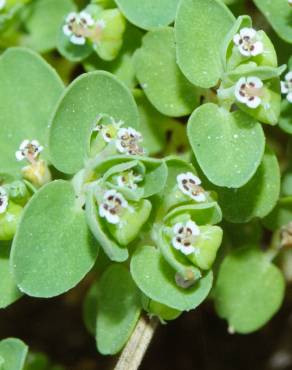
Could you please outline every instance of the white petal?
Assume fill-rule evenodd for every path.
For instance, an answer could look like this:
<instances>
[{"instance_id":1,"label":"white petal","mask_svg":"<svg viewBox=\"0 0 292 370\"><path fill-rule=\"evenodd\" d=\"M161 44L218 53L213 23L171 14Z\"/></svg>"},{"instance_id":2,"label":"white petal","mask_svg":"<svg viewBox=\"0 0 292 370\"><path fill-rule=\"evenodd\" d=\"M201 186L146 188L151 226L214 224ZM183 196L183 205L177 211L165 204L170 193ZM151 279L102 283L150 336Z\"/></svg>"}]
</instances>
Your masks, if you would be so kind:
<instances>
[{"instance_id":1,"label":"white petal","mask_svg":"<svg viewBox=\"0 0 292 370\"><path fill-rule=\"evenodd\" d=\"M127 150L127 148L126 148L121 145L122 141L120 140L116 140L116 142L115 142L117 150L121 153L125 153L129 152Z\"/></svg>"},{"instance_id":2,"label":"white petal","mask_svg":"<svg viewBox=\"0 0 292 370\"><path fill-rule=\"evenodd\" d=\"M263 82L257 77L251 76L247 78L247 84L254 84L255 88L262 88L263 86Z\"/></svg>"},{"instance_id":3,"label":"white petal","mask_svg":"<svg viewBox=\"0 0 292 370\"><path fill-rule=\"evenodd\" d=\"M107 142L107 143L113 140L114 139L110 136L107 136L108 129L107 128L103 128L101 131L102 136L105 142Z\"/></svg>"},{"instance_id":4,"label":"white petal","mask_svg":"<svg viewBox=\"0 0 292 370\"><path fill-rule=\"evenodd\" d=\"M242 37L247 37L251 38L251 39L255 37L257 32L252 28L242 28L240 31L241 38Z\"/></svg>"},{"instance_id":5,"label":"white petal","mask_svg":"<svg viewBox=\"0 0 292 370\"><path fill-rule=\"evenodd\" d=\"M79 18L83 18L86 22L88 26L92 26L94 23L94 21L91 15L88 13L84 11L83 11L79 13Z\"/></svg>"},{"instance_id":6,"label":"white petal","mask_svg":"<svg viewBox=\"0 0 292 370\"><path fill-rule=\"evenodd\" d=\"M237 45L239 45L239 43L241 39L241 38L240 34L235 34L233 38L234 43Z\"/></svg>"},{"instance_id":7,"label":"white petal","mask_svg":"<svg viewBox=\"0 0 292 370\"><path fill-rule=\"evenodd\" d=\"M250 108L254 109L258 108L262 101L260 97L256 96L255 96L253 100L248 100L246 103L246 105Z\"/></svg>"},{"instance_id":8,"label":"white petal","mask_svg":"<svg viewBox=\"0 0 292 370\"><path fill-rule=\"evenodd\" d=\"M193 173L189 172L187 172L186 175L188 178L189 179L193 180L195 183L195 185L200 185L201 183L201 179L200 181L199 177L195 176Z\"/></svg>"},{"instance_id":9,"label":"white petal","mask_svg":"<svg viewBox=\"0 0 292 370\"><path fill-rule=\"evenodd\" d=\"M282 81L281 82L281 93L283 94L287 94L289 91L288 87L286 82Z\"/></svg>"},{"instance_id":10,"label":"white petal","mask_svg":"<svg viewBox=\"0 0 292 370\"><path fill-rule=\"evenodd\" d=\"M251 56L251 52L250 51L245 49L243 45L239 45L239 50L242 55L250 57L248 56Z\"/></svg>"},{"instance_id":11,"label":"white petal","mask_svg":"<svg viewBox=\"0 0 292 370\"><path fill-rule=\"evenodd\" d=\"M235 90L234 93L237 100L242 103L246 103L247 99L247 97L246 96L242 96L240 92L241 92L242 85L247 83L246 78L243 77L239 79L235 86Z\"/></svg>"},{"instance_id":12,"label":"white petal","mask_svg":"<svg viewBox=\"0 0 292 370\"><path fill-rule=\"evenodd\" d=\"M112 196L116 196L117 192L115 189L110 189L112 190L107 190L104 194L104 199L108 199L107 198Z\"/></svg>"},{"instance_id":13,"label":"white petal","mask_svg":"<svg viewBox=\"0 0 292 370\"><path fill-rule=\"evenodd\" d=\"M292 71L288 72L285 76L285 80L288 81L292 80Z\"/></svg>"},{"instance_id":14,"label":"white petal","mask_svg":"<svg viewBox=\"0 0 292 370\"><path fill-rule=\"evenodd\" d=\"M253 44L254 45L254 49L251 51L251 55L254 56L256 56L262 54L264 50L263 43L259 41L258 41Z\"/></svg>"},{"instance_id":15,"label":"white petal","mask_svg":"<svg viewBox=\"0 0 292 370\"><path fill-rule=\"evenodd\" d=\"M172 240L172 244L175 249L180 250L181 250L182 245L176 240L176 237L173 237Z\"/></svg>"},{"instance_id":16,"label":"white petal","mask_svg":"<svg viewBox=\"0 0 292 370\"><path fill-rule=\"evenodd\" d=\"M26 139L25 141L24 139L20 145L19 149L22 150L26 149L26 148L30 142L30 141Z\"/></svg>"},{"instance_id":17,"label":"white petal","mask_svg":"<svg viewBox=\"0 0 292 370\"><path fill-rule=\"evenodd\" d=\"M70 38L70 40L73 44L80 45L84 45L86 41L87 40L83 37L77 36L73 34Z\"/></svg>"},{"instance_id":18,"label":"white petal","mask_svg":"<svg viewBox=\"0 0 292 370\"><path fill-rule=\"evenodd\" d=\"M121 193L117 193L116 196L117 199L118 197L121 202L121 206L124 208L127 208L128 207L128 203L126 199L125 199Z\"/></svg>"},{"instance_id":19,"label":"white petal","mask_svg":"<svg viewBox=\"0 0 292 370\"><path fill-rule=\"evenodd\" d=\"M292 102L292 92L290 92L289 94L288 92L287 99L291 104Z\"/></svg>"},{"instance_id":20,"label":"white petal","mask_svg":"<svg viewBox=\"0 0 292 370\"><path fill-rule=\"evenodd\" d=\"M193 235L196 236L200 235L200 230L196 223L194 221L190 220L186 223L186 227L191 229Z\"/></svg>"},{"instance_id":21,"label":"white petal","mask_svg":"<svg viewBox=\"0 0 292 370\"><path fill-rule=\"evenodd\" d=\"M73 21L73 20L78 18L78 14L76 12L72 12L68 14L65 20L66 23L69 23Z\"/></svg>"},{"instance_id":22,"label":"white petal","mask_svg":"<svg viewBox=\"0 0 292 370\"><path fill-rule=\"evenodd\" d=\"M20 161L24 159L25 158L25 154L24 156L21 150L19 150L15 152L15 154L17 161Z\"/></svg>"},{"instance_id":23,"label":"white petal","mask_svg":"<svg viewBox=\"0 0 292 370\"><path fill-rule=\"evenodd\" d=\"M178 234L180 229L184 227L183 223L176 223L173 228L173 232L176 234Z\"/></svg>"},{"instance_id":24,"label":"white petal","mask_svg":"<svg viewBox=\"0 0 292 370\"><path fill-rule=\"evenodd\" d=\"M67 24L66 23L63 27L63 32L67 37L68 35L68 37L72 35L72 32Z\"/></svg>"},{"instance_id":25,"label":"white petal","mask_svg":"<svg viewBox=\"0 0 292 370\"><path fill-rule=\"evenodd\" d=\"M121 137L126 136L128 135L128 129L124 128L121 128L119 129L117 134L119 138L123 138Z\"/></svg>"},{"instance_id":26,"label":"white petal","mask_svg":"<svg viewBox=\"0 0 292 370\"><path fill-rule=\"evenodd\" d=\"M186 246L181 246L181 249L180 249L183 254L188 255L189 255L195 252L195 247L191 246L185 247Z\"/></svg>"}]
</instances>

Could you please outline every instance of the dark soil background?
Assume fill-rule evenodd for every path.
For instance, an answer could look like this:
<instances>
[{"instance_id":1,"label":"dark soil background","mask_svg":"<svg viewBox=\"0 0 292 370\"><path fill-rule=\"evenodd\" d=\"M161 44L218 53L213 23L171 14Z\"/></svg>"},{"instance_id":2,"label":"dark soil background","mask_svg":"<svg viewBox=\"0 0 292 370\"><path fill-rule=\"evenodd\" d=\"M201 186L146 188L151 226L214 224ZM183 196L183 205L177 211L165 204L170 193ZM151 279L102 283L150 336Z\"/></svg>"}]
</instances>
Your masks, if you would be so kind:
<instances>
[{"instance_id":1,"label":"dark soil background","mask_svg":"<svg viewBox=\"0 0 292 370\"><path fill-rule=\"evenodd\" d=\"M166 325L160 325L140 369L147 370L292 370L292 298L291 289L281 310L265 328L251 335L228 335L226 322L218 318L214 312L211 302L203 304L200 308L192 312L183 314L179 319ZM36 299L25 297L8 308L0 311L1 338L13 336L24 340L30 347L30 351L43 352L49 356L53 362L65 366L66 370L112 370L116 359L108 356L104 357L99 355L96 351L94 338L85 330L82 317L82 300L87 288L83 283L72 291L55 299Z\"/></svg>"}]
</instances>

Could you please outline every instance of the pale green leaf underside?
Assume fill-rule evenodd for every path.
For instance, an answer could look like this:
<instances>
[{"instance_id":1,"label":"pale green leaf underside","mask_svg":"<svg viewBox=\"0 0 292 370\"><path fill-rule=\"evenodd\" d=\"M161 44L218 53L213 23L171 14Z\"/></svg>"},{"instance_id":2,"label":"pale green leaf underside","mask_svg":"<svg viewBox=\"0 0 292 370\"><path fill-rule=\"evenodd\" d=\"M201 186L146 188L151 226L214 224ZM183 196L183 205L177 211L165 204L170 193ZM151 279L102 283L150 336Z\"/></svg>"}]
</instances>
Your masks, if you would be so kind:
<instances>
[{"instance_id":1,"label":"pale green leaf underside","mask_svg":"<svg viewBox=\"0 0 292 370\"><path fill-rule=\"evenodd\" d=\"M216 85L223 72L223 66L220 54L224 39L231 28L235 20L234 16L223 3L218 0L182 0L178 8L175 24L175 32L177 47L177 57L178 63L182 71L191 82L196 85L204 88L208 88Z\"/></svg>"},{"instance_id":2,"label":"pale green leaf underside","mask_svg":"<svg viewBox=\"0 0 292 370\"><path fill-rule=\"evenodd\" d=\"M0 341L0 359L3 358L4 362L1 370L21 370L23 369L28 350L28 348L21 340L14 338L10 338Z\"/></svg>"},{"instance_id":3,"label":"pale green leaf underside","mask_svg":"<svg viewBox=\"0 0 292 370\"><path fill-rule=\"evenodd\" d=\"M240 111L230 113L222 108L218 108L215 104L209 103L198 108L191 116L188 123L188 136L193 150L199 165L209 180L216 185L220 186L237 188L242 186L248 182L254 174L260 163L264 152L265 142L264 134L261 126L255 119Z\"/></svg>"},{"instance_id":4,"label":"pale green leaf underside","mask_svg":"<svg viewBox=\"0 0 292 370\"><path fill-rule=\"evenodd\" d=\"M199 99L199 92L183 75L176 63L176 49L175 45L174 32L173 28L167 27L150 32L144 37L142 47L134 54L134 63L138 80L146 95L152 104L163 114L170 116L177 117L186 115L192 112L198 103Z\"/></svg>"},{"instance_id":5,"label":"pale green leaf underside","mask_svg":"<svg viewBox=\"0 0 292 370\"><path fill-rule=\"evenodd\" d=\"M166 26L174 20L179 0L139 0L139 4L136 0L115 0L121 11L130 22L139 27L143 29L148 30L158 27Z\"/></svg>"},{"instance_id":6,"label":"pale green leaf underside","mask_svg":"<svg viewBox=\"0 0 292 370\"><path fill-rule=\"evenodd\" d=\"M120 351L130 336L137 322L141 310L140 293L129 272L124 266L118 265L111 265L102 276L99 285L99 292L98 299L100 303L98 306L97 314L96 337L98 350L103 354L115 354Z\"/></svg>"},{"instance_id":7,"label":"pale green leaf underside","mask_svg":"<svg viewBox=\"0 0 292 370\"><path fill-rule=\"evenodd\" d=\"M10 270L9 258L10 252L10 248L6 245L0 245L0 293L1 291L0 298L0 308L5 308L14 302L21 297L21 293L17 287L13 276Z\"/></svg>"},{"instance_id":8,"label":"pale green leaf underside","mask_svg":"<svg viewBox=\"0 0 292 370\"><path fill-rule=\"evenodd\" d=\"M18 287L28 295L39 297L51 297L64 293L76 285L94 265L98 251L96 243L88 228L84 211L75 205L76 199L72 185L68 182L61 180L57 180L48 184L36 193L26 207L12 245L11 258L11 265Z\"/></svg>"},{"instance_id":9,"label":"pale green leaf underside","mask_svg":"<svg viewBox=\"0 0 292 370\"><path fill-rule=\"evenodd\" d=\"M271 319L282 303L284 292L284 279L279 269L269 262L268 258L257 248L245 247L233 252L225 258L220 268L214 292L216 308L219 315L228 320L229 325L235 332L244 333L249 333L258 329Z\"/></svg>"},{"instance_id":10,"label":"pale green leaf underside","mask_svg":"<svg viewBox=\"0 0 292 370\"><path fill-rule=\"evenodd\" d=\"M139 248L134 254L131 261L131 273L134 280L142 292L152 299L168 306L182 311L184 310L188 311L197 307L207 296L211 288L213 279L212 271L210 271L192 287L185 289L178 287L175 282L175 272L168 264L157 249L146 245L145 247Z\"/></svg>"},{"instance_id":11,"label":"pale green leaf underside","mask_svg":"<svg viewBox=\"0 0 292 370\"><path fill-rule=\"evenodd\" d=\"M61 171L72 174L76 172L82 168L88 158L90 147L90 139L92 131L96 124L96 119L99 114L107 114L113 117L117 121L121 120L125 122L124 127L132 127L137 128L139 124L138 110L135 102L129 90L112 75L110 73L102 71L98 71L80 75L67 89L57 108L51 124L50 137L50 149L51 159L54 165Z\"/></svg>"},{"instance_id":12,"label":"pale green leaf underside","mask_svg":"<svg viewBox=\"0 0 292 370\"><path fill-rule=\"evenodd\" d=\"M0 59L0 139L1 143L0 152L0 172L14 175L18 175L23 162L16 162L15 153L18 149L21 142L25 139L37 139L45 148L42 155L47 156L48 124L54 109L63 90L63 84L54 70L37 54L28 49L20 48L11 48L4 53Z\"/></svg>"},{"instance_id":13,"label":"pale green leaf underside","mask_svg":"<svg viewBox=\"0 0 292 370\"><path fill-rule=\"evenodd\" d=\"M278 200L280 189L280 171L276 156L274 154L271 150L267 149L263 157L263 159L255 174L252 178L246 185L239 189L215 188L219 196L219 203L222 209L224 218L231 222L241 223L250 221L253 217L258 217L262 218L268 214L273 208Z\"/></svg>"}]
</instances>

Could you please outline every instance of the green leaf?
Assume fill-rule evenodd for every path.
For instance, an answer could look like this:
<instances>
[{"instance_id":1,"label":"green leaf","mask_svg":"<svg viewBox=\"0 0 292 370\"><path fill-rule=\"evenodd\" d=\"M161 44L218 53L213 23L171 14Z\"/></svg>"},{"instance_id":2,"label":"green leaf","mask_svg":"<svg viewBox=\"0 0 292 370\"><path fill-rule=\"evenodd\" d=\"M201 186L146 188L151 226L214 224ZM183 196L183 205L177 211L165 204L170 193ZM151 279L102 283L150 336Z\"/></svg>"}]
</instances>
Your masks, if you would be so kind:
<instances>
[{"instance_id":1,"label":"green leaf","mask_svg":"<svg viewBox=\"0 0 292 370\"><path fill-rule=\"evenodd\" d=\"M60 79L54 70L37 54L27 49L21 48L10 48L0 57L0 109L1 113L0 118L0 140L2 144L0 150L0 172L16 176L20 176L20 170L23 166L23 162L18 162L15 157L15 153L24 139L37 139L45 148L41 155L47 156L48 126L50 118L63 90L63 85Z\"/></svg>"},{"instance_id":2,"label":"green leaf","mask_svg":"<svg viewBox=\"0 0 292 370\"><path fill-rule=\"evenodd\" d=\"M292 219L292 196L290 196L286 197L280 198L277 204L270 214L263 220L264 226L271 230L276 230L289 223Z\"/></svg>"},{"instance_id":3,"label":"green leaf","mask_svg":"<svg viewBox=\"0 0 292 370\"><path fill-rule=\"evenodd\" d=\"M240 223L247 222L256 217L262 218L272 211L278 199L280 190L280 171L276 156L274 154L271 150L266 149L263 159L255 174L249 182L239 189L215 188L215 190L219 196L219 203L222 209L224 218L231 222Z\"/></svg>"},{"instance_id":4,"label":"green leaf","mask_svg":"<svg viewBox=\"0 0 292 370\"><path fill-rule=\"evenodd\" d=\"M216 85L223 72L223 66L220 54L224 39L232 26L235 20L234 16L223 3L218 0L182 0L179 5L175 25L175 31L177 47L177 57L178 63L182 71L191 82L196 85L204 88L208 88Z\"/></svg>"},{"instance_id":5,"label":"green leaf","mask_svg":"<svg viewBox=\"0 0 292 370\"><path fill-rule=\"evenodd\" d=\"M193 150L199 165L204 173L211 182L219 186L239 188L248 182L254 174L260 164L264 151L265 143L265 139L263 131L259 123L252 118L240 111L230 113L223 108L218 108L215 104L209 103L197 108L190 118L188 124L188 136Z\"/></svg>"},{"instance_id":6,"label":"green leaf","mask_svg":"<svg viewBox=\"0 0 292 370\"><path fill-rule=\"evenodd\" d=\"M83 317L85 325L87 329L90 334L95 335L96 329L96 319L97 315L98 299L99 286L98 282L95 282L89 289L85 297L83 304Z\"/></svg>"},{"instance_id":7,"label":"green leaf","mask_svg":"<svg viewBox=\"0 0 292 370\"><path fill-rule=\"evenodd\" d=\"M143 146L146 150L149 155L153 155L159 153L165 147L166 143L166 139L163 128L167 125L175 125L172 119L163 115L157 111L149 101L140 89L138 93L136 89L135 99L137 103L140 117L140 125L139 129L143 137Z\"/></svg>"},{"instance_id":8,"label":"green leaf","mask_svg":"<svg viewBox=\"0 0 292 370\"><path fill-rule=\"evenodd\" d=\"M199 280L191 287L184 289L177 286L175 282L175 271L170 267L156 248L148 246L144 246L136 250L131 260L131 265L130 265L132 277L142 292L152 299L158 302L166 305L170 307L181 311L195 309L208 295L212 285L213 275L211 270L203 277Z\"/></svg>"},{"instance_id":9,"label":"green leaf","mask_svg":"<svg viewBox=\"0 0 292 370\"><path fill-rule=\"evenodd\" d=\"M84 212L78 203L72 185L68 182L61 180L57 180L46 185L36 193L27 205L23 214L22 219L12 245L11 258L11 265L18 287L28 295L39 297L52 297L63 293L74 287L87 273L93 266L97 257L98 249L95 241L88 228Z\"/></svg>"},{"instance_id":10,"label":"green leaf","mask_svg":"<svg viewBox=\"0 0 292 370\"><path fill-rule=\"evenodd\" d=\"M67 89L60 102L51 123L50 140L50 152L52 161L56 168L65 173L73 174L82 168L90 153L90 141L92 130L95 126L97 116L101 114L107 114L113 117L116 121L123 120L126 126L137 128L139 122L137 106L129 90L112 75L103 71L97 71L82 75L75 80Z\"/></svg>"},{"instance_id":11,"label":"green leaf","mask_svg":"<svg viewBox=\"0 0 292 370\"><path fill-rule=\"evenodd\" d=\"M274 0L270 1L264 0L254 0L255 4L264 15L267 19L278 35L284 40L289 43L292 43L292 38L291 17L291 9L287 0Z\"/></svg>"},{"instance_id":12,"label":"green leaf","mask_svg":"<svg viewBox=\"0 0 292 370\"><path fill-rule=\"evenodd\" d=\"M96 338L98 350L103 354L115 354L120 351L127 341L135 327L139 317L141 309L140 297L140 293L127 269L120 265L115 264L109 267L103 275L99 283L99 295L98 299L100 303L97 313L97 319Z\"/></svg>"},{"instance_id":13,"label":"green leaf","mask_svg":"<svg viewBox=\"0 0 292 370\"><path fill-rule=\"evenodd\" d=\"M20 298L22 295L17 287L13 276L10 270L9 258L10 252L10 247L6 245L1 245L0 248L0 293L1 291L0 298L0 308L5 308Z\"/></svg>"},{"instance_id":14,"label":"green leaf","mask_svg":"<svg viewBox=\"0 0 292 370\"><path fill-rule=\"evenodd\" d=\"M291 135L292 133L292 105L287 99L283 99L281 105L281 114L279 120L279 125L282 130L287 133Z\"/></svg>"},{"instance_id":15,"label":"green leaf","mask_svg":"<svg viewBox=\"0 0 292 370\"><path fill-rule=\"evenodd\" d=\"M1 370L21 370L23 369L28 350L28 348L21 340L14 338L9 338L1 341L0 344L0 357L2 357L4 361L3 366Z\"/></svg>"},{"instance_id":16,"label":"green leaf","mask_svg":"<svg viewBox=\"0 0 292 370\"><path fill-rule=\"evenodd\" d=\"M138 80L146 95L150 101L159 112L168 116L177 117L190 114L199 103L199 90L191 84L184 76L176 64L176 49L173 28L168 27L160 29L147 33L143 39L143 43L141 48L137 50L134 56L134 64Z\"/></svg>"},{"instance_id":17,"label":"green leaf","mask_svg":"<svg viewBox=\"0 0 292 370\"><path fill-rule=\"evenodd\" d=\"M133 54L140 45L143 34L141 30L138 29L130 24L127 24L126 30L123 38L124 40L122 48L119 54L115 60L110 63L99 58L96 53L91 54L90 57L83 62L83 65L86 71L89 72L97 70L104 70L110 72L115 75L120 81L124 83L130 88L134 88L137 84L134 68L133 61Z\"/></svg>"},{"instance_id":18,"label":"green leaf","mask_svg":"<svg viewBox=\"0 0 292 370\"><path fill-rule=\"evenodd\" d=\"M136 0L115 0L120 9L125 16L130 22L139 27L143 29L148 30L158 27L166 26L174 20L179 0L140 0L138 5Z\"/></svg>"},{"instance_id":19,"label":"green leaf","mask_svg":"<svg viewBox=\"0 0 292 370\"><path fill-rule=\"evenodd\" d=\"M285 285L283 276L279 269L271 263L265 254L257 248L244 247L234 251L225 258L219 270L214 292L216 310L221 317L227 319L231 330L240 333L250 333L262 327L279 309L283 299Z\"/></svg>"},{"instance_id":20,"label":"green leaf","mask_svg":"<svg viewBox=\"0 0 292 370\"><path fill-rule=\"evenodd\" d=\"M41 53L48 52L56 47L58 34L66 15L72 11L76 10L76 7L71 0L39 0L32 3L28 9L29 15L25 21L25 25L28 31L28 35L24 42L27 46Z\"/></svg>"}]
</instances>

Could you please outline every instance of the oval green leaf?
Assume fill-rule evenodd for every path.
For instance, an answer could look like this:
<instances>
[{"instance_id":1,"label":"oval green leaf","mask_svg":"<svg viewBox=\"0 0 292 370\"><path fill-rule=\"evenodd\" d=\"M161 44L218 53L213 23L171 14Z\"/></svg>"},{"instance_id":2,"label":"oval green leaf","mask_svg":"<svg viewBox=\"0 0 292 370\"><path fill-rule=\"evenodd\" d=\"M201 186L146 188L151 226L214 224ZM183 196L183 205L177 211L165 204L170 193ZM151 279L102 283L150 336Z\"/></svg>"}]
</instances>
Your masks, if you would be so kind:
<instances>
[{"instance_id":1,"label":"oval green leaf","mask_svg":"<svg viewBox=\"0 0 292 370\"><path fill-rule=\"evenodd\" d=\"M10 246L2 244L0 247L0 308L5 308L20 298L22 294L17 287L13 276L10 270L9 256L10 254Z\"/></svg>"},{"instance_id":2,"label":"oval green leaf","mask_svg":"<svg viewBox=\"0 0 292 370\"><path fill-rule=\"evenodd\" d=\"M214 291L215 304L218 314L223 318L227 319L231 330L240 333L250 333L262 327L279 309L283 299L284 294L285 284L283 276L279 269L271 263L265 254L258 248L243 247L233 252L225 258L220 268Z\"/></svg>"},{"instance_id":3,"label":"oval green leaf","mask_svg":"<svg viewBox=\"0 0 292 370\"><path fill-rule=\"evenodd\" d=\"M101 303L98 307L97 314L96 335L97 347L100 352L105 355L111 354L112 355L120 351L127 341L135 327L141 311L141 298L140 293L129 272L124 266L118 265L112 265L103 274L99 283L98 301Z\"/></svg>"},{"instance_id":4,"label":"oval green leaf","mask_svg":"<svg viewBox=\"0 0 292 370\"><path fill-rule=\"evenodd\" d=\"M219 196L219 203L222 209L224 218L230 222L241 223L250 221L252 218L256 217L263 218L273 209L278 199L280 191L280 171L278 162L276 157L271 150L267 149L265 153L262 161L255 174L249 182L241 188L237 189L217 188L215 189Z\"/></svg>"},{"instance_id":5,"label":"oval green leaf","mask_svg":"<svg viewBox=\"0 0 292 370\"><path fill-rule=\"evenodd\" d=\"M211 182L219 186L239 188L244 185L249 181L256 171L261 161L264 152L265 144L265 137L261 125L251 117L240 111L230 113L223 108L218 108L215 104L209 103L197 108L190 118L188 124L188 136L193 150L199 165L204 173Z\"/></svg>"},{"instance_id":6,"label":"oval green leaf","mask_svg":"<svg viewBox=\"0 0 292 370\"><path fill-rule=\"evenodd\" d=\"M136 250L132 258L130 267L132 276L135 282L143 293L152 299L168 306L181 311L195 309L207 296L212 286L213 276L212 271L210 271L193 286L189 288L185 289L178 287L175 282L175 271L170 267L156 248L148 246L144 246Z\"/></svg>"},{"instance_id":7,"label":"oval green leaf","mask_svg":"<svg viewBox=\"0 0 292 370\"><path fill-rule=\"evenodd\" d=\"M40 297L52 297L63 293L74 287L87 273L93 266L97 257L98 249L95 241L88 228L84 211L78 205L72 185L68 182L61 180L57 180L50 183L37 192L26 206L17 232L13 242L11 254L11 266L18 286L20 290L31 296Z\"/></svg>"},{"instance_id":8,"label":"oval green leaf","mask_svg":"<svg viewBox=\"0 0 292 370\"><path fill-rule=\"evenodd\" d=\"M220 0L182 0L179 5L175 25L175 31L177 47L177 58L178 64L185 76L194 84L204 88L208 88L216 85L223 72L223 64L221 58L221 50L225 38L233 25L235 18L226 6Z\"/></svg>"},{"instance_id":9,"label":"oval green leaf","mask_svg":"<svg viewBox=\"0 0 292 370\"><path fill-rule=\"evenodd\" d=\"M134 64L138 80L146 95L150 101L159 112L168 116L177 117L190 114L199 103L199 90L189 82L184 76L178 67L176 61L176 48L173 28L168 27L160 29L147 33L143 40L142 47L135 52L134 59Z\"/></svg>"},{"instance_id":10,"label":"oval green leaf","mask_svg":"<svg viewBox=\"0 0 292 370\"><path fill-rule=\"evenodd\" d=\"M139 0L139 4L137 4L137 0L115 0L121 11L130 22L139 27L146 30L150 30L157 27L167 26L169 24L174 20L179 0Z\"/></svg>"},{"instance_id":11,"label":"oval green leaf","mask_svg":"<svg viewBox=\"0 0 292 370\"><path fill-rule=\"evenodd\" d=\"M135 102L129 90L112 75L110 73L102 71L97 71L82 75L74 81L67 89L57 108L51 123L50 138L50 149L51 159L56 168L63 172L71 174L75 173L82 168L90 153L90 141L92 130L96 123L96 119L99 114L107 114L113 117L117 121L121 120L125 123L125 127L132 127L137 128L139 123L138 110Z\"/></svg>"},{"instance_id":12,"label":"oval green leaf","mask_svg":"<svg viewBox=\"0 0 292 370\"><path fill-rule=\"evenodd\" d=\"M23 164L22 162L18 162L15 157L15 153L24 139L37 139L45 148L42 154L47 158L48 125L50 118L63 90L63 84L54 70L37 54L28 49L20 48L10 48L0 57L0 109L1 113L0 118L0 140L2 144L0 150L0 172L18 176Z\"/></svg>"},{"instance_id":13,"label":"oval green leaf","mask_svg":"<svg viewBox=\"0 0 292 370\"><path fill-rule=\"evenodd\" d=\"M4 361L1 370L23 370L23 369L28 351L28 347L20 340L15 338L8 338L0 341L0 356Z\"/></svg>"}]
</instances>

